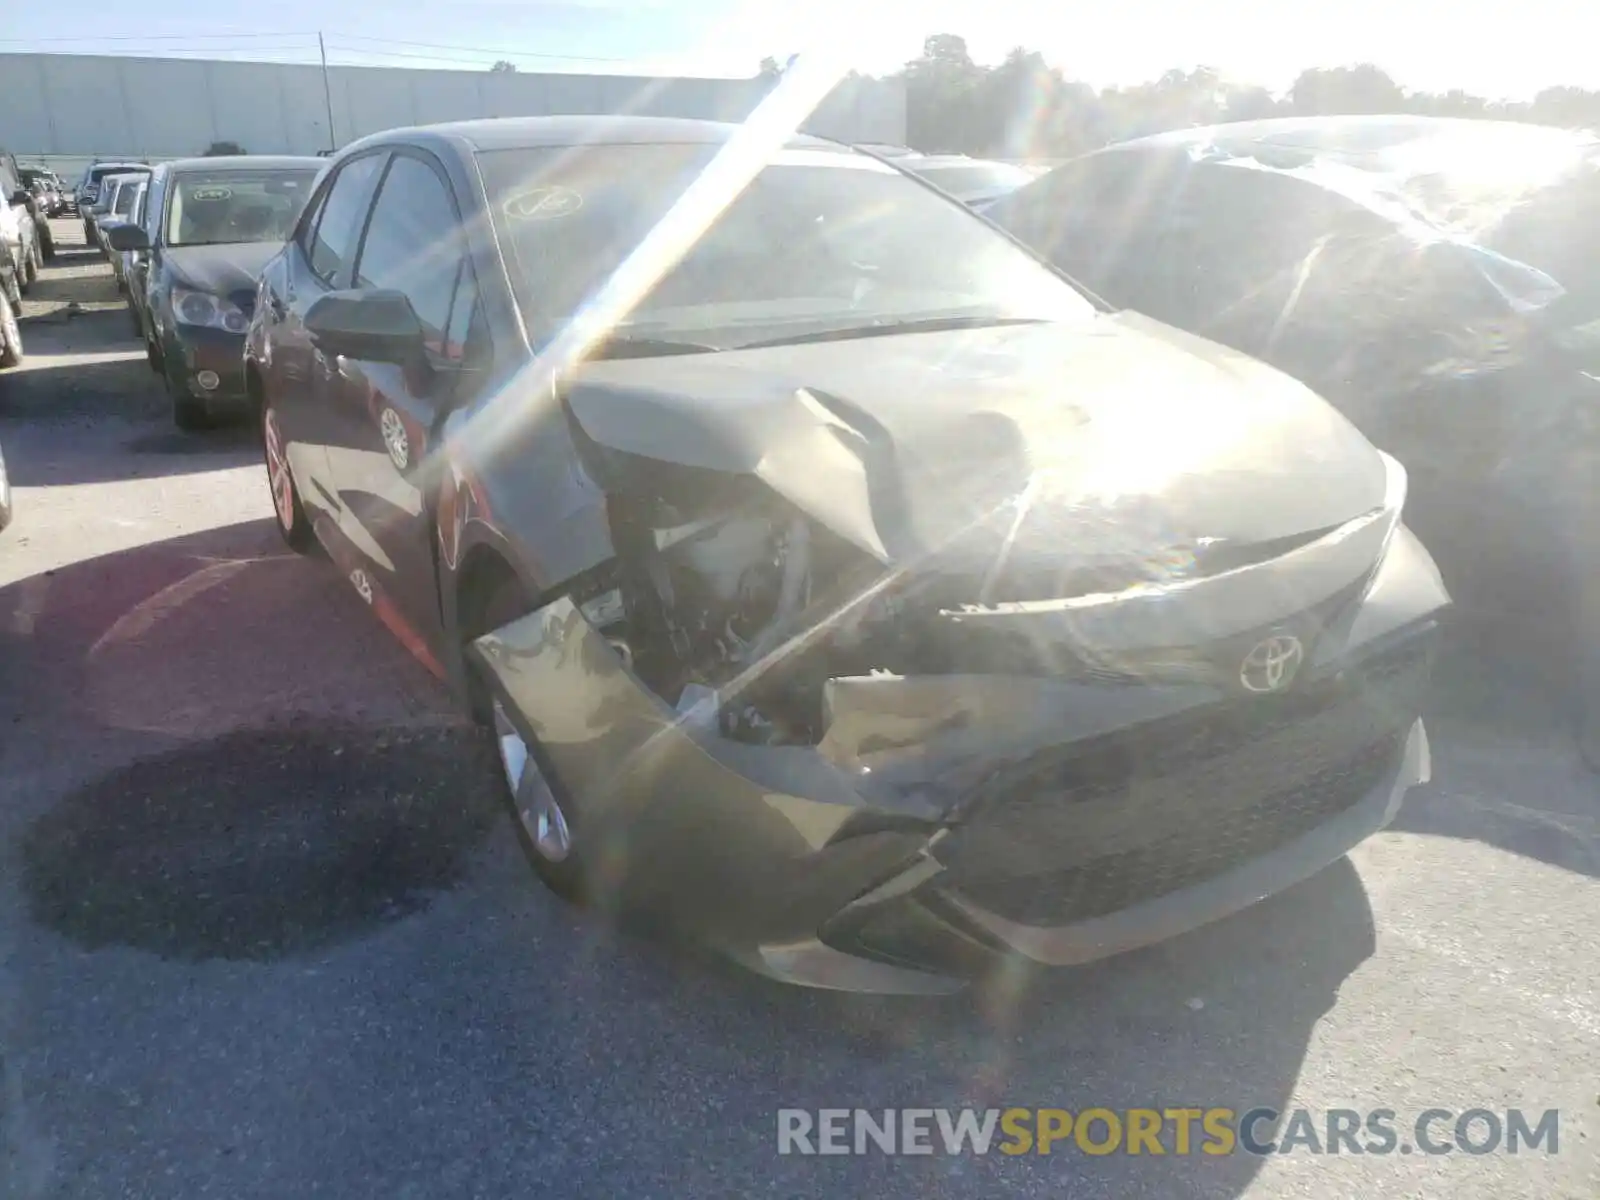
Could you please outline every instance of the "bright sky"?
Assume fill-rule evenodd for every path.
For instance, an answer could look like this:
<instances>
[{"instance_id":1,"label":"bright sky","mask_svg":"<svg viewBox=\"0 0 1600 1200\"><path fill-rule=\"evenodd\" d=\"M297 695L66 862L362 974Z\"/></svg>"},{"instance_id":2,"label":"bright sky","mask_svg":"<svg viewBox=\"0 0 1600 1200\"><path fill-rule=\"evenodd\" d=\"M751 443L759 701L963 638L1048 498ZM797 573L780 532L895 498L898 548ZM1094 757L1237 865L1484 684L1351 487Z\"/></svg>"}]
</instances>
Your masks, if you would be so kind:
<instances>
[{"instance_id":1,"label":"bright sky","mask_svg":"<svg viewBox=\"0 0 1600 1200\"><path fill-rule=\"evenodd\" d=\"M1493 97L1522 98L1555 83L1600 88L1600 63L1575 0L1349 0L1312 4L1290 0L846 0L432 0L274 0L269 4L197 0L142 0L136 5L81 6L17 2L0 11L0 49L315 61L317 29L327 32L331 62L468 70L505 56L524 70L671 71L687 74L749 75L764 54L779 57L823 42L845 56L847 65L872 73L890 71L918 52L924 36L940 31L963 35L979 62L995 62L1016 44L1038 49L1070 75L1099 86L1144 81L1172 67L1215 66L1232 78L1281 90L1305 67L1375 62L1407 87L1438 91L1459 88Z\"/></svg>"}]
</instances>

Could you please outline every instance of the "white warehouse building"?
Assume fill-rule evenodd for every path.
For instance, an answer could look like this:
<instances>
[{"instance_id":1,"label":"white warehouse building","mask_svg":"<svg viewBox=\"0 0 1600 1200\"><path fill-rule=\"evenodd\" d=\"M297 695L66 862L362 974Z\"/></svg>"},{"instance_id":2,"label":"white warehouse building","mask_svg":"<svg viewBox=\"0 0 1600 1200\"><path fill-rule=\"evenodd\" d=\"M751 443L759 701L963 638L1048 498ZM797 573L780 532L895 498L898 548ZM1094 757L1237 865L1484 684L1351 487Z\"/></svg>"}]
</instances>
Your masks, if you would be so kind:
<instances>
[{"instance_id":1,"label":"white warehouse building","mask_svg":"<svg viewBox=\"0 0 1600 1200\"><path fill-rule=\"evenodd\" d=\"M330 66L326 73L317 65L65 54L0 53L0 145L25 162L48 162L67 173L96 158L127 157L153 160L199 154L216 141L233 141L253 153L311 154L387 128L471 118L527 115L631 113L738 121L751 111L767 85L760 79L652 78L636 76ZM806 131L846 141L903 143L905 132L905 96L898 82L849 77L806 122Z\"/></svg>"}]
</instances>

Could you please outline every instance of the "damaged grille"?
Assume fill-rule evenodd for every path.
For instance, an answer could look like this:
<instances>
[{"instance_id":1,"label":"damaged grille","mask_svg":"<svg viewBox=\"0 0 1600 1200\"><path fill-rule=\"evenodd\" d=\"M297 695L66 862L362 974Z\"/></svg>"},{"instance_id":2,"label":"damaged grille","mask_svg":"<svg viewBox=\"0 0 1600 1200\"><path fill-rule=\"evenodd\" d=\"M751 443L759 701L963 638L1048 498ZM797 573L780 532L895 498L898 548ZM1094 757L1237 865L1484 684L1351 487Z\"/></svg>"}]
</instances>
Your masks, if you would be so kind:
<instances>
[{"instance_id":1,"label":"damaged grille","mask_svg":"<svg viewBox=\"0 0 1600 1200\"><path fill-rule=\"evenodd\" d=\"M1433 636L1426 633L1296 693L1236 701L1144 725L1140 729L1046 751L989 778L969 805L965 822L938 846L937 855L947 868L939 883L1010 920L1057 925L1103 915L1202 882L1291 841L1355 804L1392 770L1406 733L1419 711L1433 659Z\"/></svg>"}]
</instances>

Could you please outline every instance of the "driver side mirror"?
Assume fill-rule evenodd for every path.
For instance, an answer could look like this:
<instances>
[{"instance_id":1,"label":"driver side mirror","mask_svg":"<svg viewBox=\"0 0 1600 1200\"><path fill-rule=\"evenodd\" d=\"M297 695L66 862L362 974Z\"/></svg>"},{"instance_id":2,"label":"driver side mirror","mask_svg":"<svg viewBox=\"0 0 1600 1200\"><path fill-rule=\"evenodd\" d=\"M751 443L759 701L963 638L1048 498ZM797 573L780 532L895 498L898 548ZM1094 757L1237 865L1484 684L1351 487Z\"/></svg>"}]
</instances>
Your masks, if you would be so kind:
<instances>
[{"instance_id":1,"label":"driver side mirror","mask_svg":"<svg viewBox=\"0 0 1600 1200\"><path fill-rule=\"evenodd\" d=\"M115 251L141 251L150 249L148 235L143 227L123 222L102 221L109 244Z\"/></svg>"},{"instance_id":2,"label":"driver side mirror","mask_svg":"<svg viewBox=\"0 0 1600 1200\"><path fill-rule=\"evenodd\" d=\"M352 359L412 366L421 359L424 345L423 329L408 298L401 292L385 289L349 289L330 292L316 300L307 311L304 321L306 331L320 350L330 356L344 356Z\"/></svg>"}]
</instances>

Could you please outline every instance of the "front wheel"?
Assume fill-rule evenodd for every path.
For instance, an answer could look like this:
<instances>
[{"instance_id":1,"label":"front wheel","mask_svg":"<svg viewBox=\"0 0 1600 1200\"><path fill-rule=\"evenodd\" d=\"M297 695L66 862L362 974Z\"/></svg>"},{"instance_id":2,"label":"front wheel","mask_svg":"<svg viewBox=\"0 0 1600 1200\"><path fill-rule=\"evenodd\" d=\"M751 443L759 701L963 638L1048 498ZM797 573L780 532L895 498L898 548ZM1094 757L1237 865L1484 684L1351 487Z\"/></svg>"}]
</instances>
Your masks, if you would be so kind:
<instances>
[{"instance_id":1,"label":"front wheel","mask_svg":"<svg viewBox=\"0 0 1600 1200\"><path fill-rule=\"evenodd\" d=\"M264 457L277 525L284 542L297 553L307 554L315 544L311 524L303 509L288 461L286 446L275 411L269 403L261 405L260 424Z\"/></svg>"},{"instance_id":2,"label":"front wheel","mask_svg":"<svg viewBox=\"0 0 1600 1200\"><path fill-rule=\"evenodd\" d=\"M38 241L41 255L41 262L54 261L56 251L53 240L53 234L46 225L39 229Z\"/></svg>"},{"instance_id":3,"label":"front wheel","mask_svg":"<svg viewBox=\"0 0 1600 1200\"><path fill-rule=\"evenodd\" d=\"M25 294L38 279L37 244L24 250L20 273L20 288Z\"/></svg>"},{"instance_id":4,"label":"front wheel","mask_svg":"<svg viewBox=\"0 0 1600 1200\"><path fill-rule=\"evenodd\" d=\"M486 707L487 724L495 740L501 772L502 794L510 806L518 839L534 871L551 890L568 901L581 904L592 900L587 861L579 835L578 815L571 798L561 786L541 745L527 740L512 721L504 703L481 676L472 682L480 701L487 697L487 704L474 705L482 715ZM491 631L527 613L529 607L519 587L509 580L495 589L483 609L479 632Z\"/></svg>"}]
</instances>

